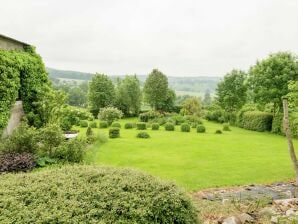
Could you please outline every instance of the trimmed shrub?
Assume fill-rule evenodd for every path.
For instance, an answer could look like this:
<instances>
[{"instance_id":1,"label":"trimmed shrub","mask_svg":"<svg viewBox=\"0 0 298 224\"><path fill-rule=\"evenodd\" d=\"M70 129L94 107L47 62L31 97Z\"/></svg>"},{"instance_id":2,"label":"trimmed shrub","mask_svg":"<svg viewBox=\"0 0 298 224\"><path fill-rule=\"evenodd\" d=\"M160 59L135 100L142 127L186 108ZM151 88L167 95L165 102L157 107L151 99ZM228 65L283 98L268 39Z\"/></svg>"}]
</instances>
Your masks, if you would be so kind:
<instances>
[{"instance_id":1,"label":"trimmed shrub","mask_svg":"<svg viewBox=\"0 0 298 224\"><path fill-rule=\"evenodd\" d=\"M222 131L218 129L218 130L215 131L215 134L222 134Z\"/></svg>"},{"instance_id":2,"label":"trimmed shrub","mask_svg":"<svg viewBox=\"0 0 298 224\"><path fill-rule=\"evenodd\" d=\"M89 126L92 128L97 128L97 122L95 121L93 121L89 123Z\"/></svg>"},{"instance_id":3,"label":"trimmed shrub","mask_svg":"<svg viewBox=\"0 0 298 224\"><path fill-rule=\"evenodd\" d=\"M149 122L147 121L152 120L160 117L162 115L159 112L155 111L150 111L142 113L139 116L140 121L143 122Z\"/></svg>"},{"instance_id":4,"label":"trimmed shrub","mask_svg":"<svg viewBox=\"0 0 298 224\"><path fill-rule=\"evenodd\" d=\"M241 126L246 129L251 130L263 132L264 131L271 131L272 125L272 121L273 117L272 114L266 112L256 111L250 111L243 113Z\"/></svg>"},{"instance_id":5,"label":"trimmed shrub","mask_svg":"<svg viewBox=\"0 0 298 224\"><path fill-rule=\"evenodd\" d=\"M96 140L96 139L93 132L92 128L90 126L87 128L86 135L86 140L88 144L91 144L95 142Z\"/></svg>"},{"instance_id":6,"label":"trimmed shrub","mask_svg":"<svg viewBox=\"0 0 298 224\"><path fill-rule=\"evenodd\" d=\"M69 119L65 117L65 118L62 119L60 123L60 126L63 131L67 131L71 130L71 129L73 125L72 125L70 120Z\"/></svg>"},{"instance_id":7,"label":"trimmed shrub","mask_svg":"<svg viewBox=\"0 0 298 224\"><path fill-rule=\"evenodd\" d=\"M175 127L173 123L171 123L169 122L165 124L165 130L168 131L174 131L175 129Z\"/></svg>"},{"instance_id":8,"label":"trimmed shrub","mask_svg":"<svg viewBox=\"0 0 298 224\"><path fill-rule=\"evenodd\" d=\"M205 126L201 125L198 125L196 129L197 129L197 133L205 133L206 131L206 130Z\"/></svg>"},{"instance_id":9,"label":"trimmed shrub","mask_svg":"<svg viewBox=\"0 0 298 224\"><path fill-rule=\"evenodd\" d=\"M106 108L101 108L99 112L98 117L99 119L104 120L108 122L108 125L110 125L115 121L120 119L123 115L122 111L114 107L104 107Z\"/></svg>"},{"instance_id":10,"label":"trimmed shrub","mask_svg":"<svg viewBox=\"0 0 298 224\"><path fill-rule=\"evenodd\" d=\"M229 124L225 123L223 125L223 131L231 131L230 126L229 128Z\"/></svg>"},{"instance_id":11,"label":"trimmed shrub","mask_svg":"<svg viewBox=\"0 0 298 224\"><path fill-rule=\"evenodd\" d=\"M117 122L113 122L115 123L112 123L111 127L114 127L121 128L121 124Z\"/></svg>"},{"instance_id":12,"label":"trimmed shrub","mask_svg":"<svg viewBox=\"0 0 298 224\"><path fill-rule=\"evenodd\" d=\"M112 138L119 138L120 136L120 128L116 127L111 127L109 130L109 137Z\"/></svg>"},{"instance_id":13,"label":"trimmed shrub","mask_svg":"<svg viewBox=\"0 0 298 224\"><path fill-rule=\"evenodd\" d=\"M36 166L36 159L34 155L30 153L24 152L20 153L9 153L0 155L0 173L7 172L15 172L31 170ZM1 222L1 217L0 220Z\"/></svg>"},{"instance_id":14,"label":"trimmed shrub","mask_svg":"<svg viewBox=\"0 0 298 224\"><path fill-rule=\"evenodd\" d=\"M140 122L136 124L136 126L137 130L146 130L146 123L144 122Z\"/></svg>"},{"instance_id":15,"label":"trimmed shrub","mask_svg":"<svg viewBox=\"0 0 298 224\"><path fill-rule=\"evenodd\" d=\"M133 123L126 123L124 127L126 129L132 129L133 127Z\"/></svg>"},{"instance_id":16,"label":"trimmed shrub","mask_svg":"<svg viewBox=\"0 0 298 224\"><path fill-rule=\"evenodd\" d=\"M188 123L184 123L180 125L182 126L180 127L182 132L190 132L190 125Z\"/></svg>"},{"instance_id":17,"label":"trimmed shrub","mask_svg":"<svg viewBox=\"0 0 298 224\"><path fill-rule=\"evenodd\" d=\"M159 124L157 123L152 123L151 127L153 131L154 130L159 130Z\"/></svg>"},{"instance_id":18,"label":"trimmed shrub","mask_svg":"<svg viewBox=\"0 0 298 224\"><path fill-rule=\"evenodd\" d=\"M139 138L150 138L150 135L146 132L139 132L136 137Z\"/></svg>"},{"instance_id":19,"label":"trimmed shrub","mask_svg":"<svg viewBox=\"0 0 298 224\"><path fill-rule=\"evenodd\" d=\"M86 120L80 120L80 127L88 127L88 121Z\"/></svg>"},{"instance_id":20,"label":"trimmed shrub","mask_svg":"<svg viewBox=\"0 0 298 224\"><path fill-rule=\"evenodd\" d=\"M64 166L58 169L51 169L25 174L3 175L0 182L1 204L1 210L0 223L121 223L125 224L132 223L144 224L157 223L198 224L197 211L189 196L173 184L161 181L153 176L129 169L125 169L106 167L81 166Z\"/></svg>"},{"instance_id":21,"label":"trimmed shrub","mask_svg":"<svg viewBox=\"0 0 298 224\"><path fill-rule=\"evenodd\" d=\"M174 125L180 125L186 121L187 120L183 117L185 116L179 115L175 115L171 117L172 122L173 120Z\"/></svg>"},{"instance_id":22,"label":"trimmed shrub","mask_svg":"<svg viewBox=\"0 0 298 224\"><path fill-rule=\"evenodd\" d=\"M85 154L86 143L83 141L76 138L75 138L64 142L56 148L53 154L53 157L60 160L68 162L75 163L82 162Z\"/></svg>"},{"instance_id":23,"label":"trimmed shrub","mask_svg":"<svg viewBox=\"0 0 298 224\"><path fill-rule=\"evenodd\" d=\"M99 124L99 128L108 128L108 122L106 121L100 121Z\"/></svg>"}]
</instances>

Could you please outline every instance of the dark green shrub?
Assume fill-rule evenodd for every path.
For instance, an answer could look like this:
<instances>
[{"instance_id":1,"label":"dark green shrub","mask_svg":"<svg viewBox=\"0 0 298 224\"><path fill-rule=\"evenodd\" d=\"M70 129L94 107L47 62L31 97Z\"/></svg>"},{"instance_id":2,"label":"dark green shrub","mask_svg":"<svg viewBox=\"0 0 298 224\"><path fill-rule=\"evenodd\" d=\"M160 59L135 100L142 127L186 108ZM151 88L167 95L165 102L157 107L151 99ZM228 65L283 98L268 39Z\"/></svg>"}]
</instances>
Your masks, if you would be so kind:
<instances>
[{"instance_id":1,"label":"dark green shrub","mask_svg":"<svg viewBox=\"0 0 298 224\"><path fill-rule=\"evenodd\" d=\"M111 127L109 130L109 137L112 138L119 138L120 136L120 129L117 127Z\"/></svg>"},{"instance_id":2,"label":"dark green shrub","mask_svg":"<svg viewBox=\"0 0 298 224\"><path fill-rule=\"evenodd\" d=\"M64 166L58 169L51 169L25 174L3 175L0 182L1 204L1 210L0 223L110 223L121 223L126 224L135 223L142 224L155 223L198 224L197 211L189 196L173 184L169 183L163 182L153 176L129 169L125 169L106 167L81 166Z\"/></svg>"},{"instance_id":3,"label":"dark green shrub","mask_svg":"<svg viewBox=\"0 0 298 224\"><path fill-rule=\"evenodd\" d=\"M121 128L121 124L117 122L113 122L115 123L112 123L111 127L114 127Z\"/></svg>"},{"instance_id":4,"label":"dark green shrub","mask_svg":"<svg viewBox=\"0 0 298 224\"><path fill-rule=\"evenodd\" d=\"M96 139L93 132L92 128L89 126L86 131L86 140L88 144L91 144L95 142L96 140Z\"/></svg>"},{"instance_id":5,"label":"dark green shrub","mask_svg":"<svg viewBox=\"0 0 298 224\"><path fill-rule=\"evenodd\" d=\"M165 130L168 131L174 131L175 129L175 127L173 123L171 123L169 122L165 124Z\"/></svg>"},{"instance_id":6,"label":"dark green shrub","mask_svg":"<svg viewBox=\"0 0 298 224\"><path fill-rule=\"evenodd\" d=\"M139 116L140 121L143 122L149 122L147 121L152 120L160 117L162 115L159 112L155 111L147 111L149 112L141 113Z\"/></svg>"},{"instance_id":7,"label":"dark green shrub","mask_svg":"<svg viewBox=\"0 0 298 224\"><path fill-rule=\"evenodd\" d=\"M89 123L89 126L92 128L97 128L97 122L95 121L93 121Z\"/></svg>"},{"instance_id":8,"label":"dark green shrub","mask_svg":"<svg viewBox=\"0 0 298 224\"><path fill-rule=\"evenodd\" d=\"M159 130L159 124L157 123L152 123L151 127L153 131L154 130Z\"/></svg>"},{"instance_id":9,"label":"dark green shrub","mask_svg":"<svg viewBox=\"0 0 298 224\"><path fill-rule=\"evenodd\" d=\"M180 127L182 132L190 132L190 125L188 123L184 123L180 125L182 126Z\"/></svg>"},{"instance_id":10,"label":"dark green shrub","mask_svg":"<svg viewBox=\"0 0 298 224\"><path fill-rule=\"evenodd\" d=\"M222 131L218 129L218 130L215 131L215 134L222 134Z\"/></svg>"},{"instance_id":11,"label":"dark green shrub","mask_svg":"<svg viewBox=\"0 0 298 224\"><path fill-rule=\"evenodd\" d=\"M31 170L36 166L36 158L33 154L25 152L21 152L23 153L9 153L0 155L0 173L7 172L15 172ZM1 221L1 217L0 219Z\"/></svg>"},{"instance_id":12,"label":"dark green shrub","mask_svg":"<svg viewBox=\"0 0 298 224\"><path fill-rule=\"evenodd\" d=\"M136 137L139 138L150 138L150 135L146 132L139 132Z\"/></svg>"},{"instance_id":13,"label":"dark green shrub","mask_svg":"<svg viewBox=\"0 0 298 224\"><path fill-rule=\"evenodd\" d=\"M272 121L273 117L272 114L266 112L256 111L247 111L249 112L245 112L242 117L242 122L241 126L246 129L251 130L263 132L261 131L271 131L272 125Z\"/></svg>"},{"instance_id":14,"label":"dark green shrub","mask_svg":"<svg viewBox=\"0 0 298 224\"><path fill-rule=\"evenodd\" d=\"M223 125L223 131L231 131L231 130L229 126L230 125L226 123L224 124Z\"/></svg>"},{"instance_id":15,"label":"dark green shrub","mask_svg":"<svg viewBox=\"0 0 298 224\"><path fill-rule=\"evenodd\" d=\"M108 122L104 121L100 121L99 124L99 128L108 128Z\"/></svg>"},{"instance_id":16,"label":"dark green shrub","mask_svg":"<svg viewBox=\"0 0 298 224\"><path fill-rule=\"evenodd\" d=\"M198 125L197 128L197 133L205 133L206 131L206 129L204 125Z\"/></svg>"},{"instance_id":17,"label":"dark green shrub","mask_svg":"<svg viewBox=\"0 0 298 224\"><path fill-rule=\"evenodd\" d=\"M72 126L72 125L71 121L67 118L63 118L60 123L60 126L63 131L67 131L71 130Z\"/></svg>"},{"instance_id":18,"label":"dark green shrub","mask_svg":"<svg viewBox=\"0 0 298 224\"><path fill-rule=\"evenodd\" d=\"M136 126L137 130L146 130L146 123L144 122L140 122L136 124Z\"/></svg>"},{"instance_id":19,"label":"dark green shrub","mask_svg":"<svg viewBox=\"0 0 298 224\"><path fill-rule=\"evenodd\" d=\"M283 133L283 113L277 113L275 114L274 114L272 122L272 133L281 134Z\"/></svg>"},{"instance_id":20,"label":"dark green shrub","mask_svg":"<svg viewBox=\"0 0 298 224\"><path fill-rule=\"evenodd\" d=\"M126 129L132 129L133 127L133 123L126 123L124 127Z\"/></svg>"},{"instance_id":21,"label":"dark green shrub","mask_svg":"<svg viewBox=\"0 0 298 224\"><path fill-rule=\"evenodd\" d=\"M54 150L53 157L54 158L64 161L73 163L77 163L82 162L85 154L86 144L85 142L76 138L65 141L61 144Z\"/></svg>"},{"instance_id":22,"label":"dark green shrub","mask_svg":"<svg viewBox=\"0 0 298 224\"><path fill-rule=\"evenodd\" d=\"M88 121L86 120L81 120L80 123L80 127L88 127Z\"/></svg>"}]
</instances>

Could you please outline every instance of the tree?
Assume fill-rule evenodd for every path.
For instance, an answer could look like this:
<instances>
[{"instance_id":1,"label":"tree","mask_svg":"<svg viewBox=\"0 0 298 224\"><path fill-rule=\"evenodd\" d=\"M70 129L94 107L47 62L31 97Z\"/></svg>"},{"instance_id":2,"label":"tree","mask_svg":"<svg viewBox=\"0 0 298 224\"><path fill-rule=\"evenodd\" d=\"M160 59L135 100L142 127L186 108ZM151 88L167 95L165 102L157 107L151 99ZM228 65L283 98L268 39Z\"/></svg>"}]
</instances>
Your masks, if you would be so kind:
<instances>
[{"instance_id":1,"label":"tree","mask_svg":"<svg viewBox=\"0 0 298 224\"><path fill-rule=\"evenodd\" d=\"M218 105L228 113L234 113L238 111L245 104L246 100L247 93L247 88L245 84L246 76L247 76L245 72L238 70L233 70L225 75L223 80L219 83L217 87L216 92L217 97L216 98Z\"/></svg>"},{"instance_id":2,"label":"tree","mask_svg":"<svg viewBox=\"0 0 298 224\"><path fill-rule=\"evenodd\" d=\"M211 105L212 99L211 98L210 91L211 90L207 89L204 96L203 102L204 106L208 106Z\"/></svg>"},{"instance_id":3,"label":"tree","mask_svg":"<svg viewBox=\"0 0 298 224\"><path fill-rule=\"evenodd\" d=\"M146 80L144 86L144 93L146 102L148 102L153 109L158 110L162 108L164 103L167 98L168 84L168 80L166 76L163 73L156 69L153 69L153 70L149 75Z\"/></svg>"},{"instance_id":4,"label":"tree","mask_svg":"<svg viewBox=\"0 0 298 224\"><path fill-rule=\"evenodd\" d=\"M176 94L175 91L169 88L168 87L166 95L166 99L163 101L161 106L160 109L167 112L172 112L174 110L176 98Z\"/></svg>"},{"instance_id":5,"label":"tree","mask_svg":"<svg viewBox=\"0 0 298 224\"><path fill-rule=\"evenodd\" d=\"M103 74L96 74L92 79L89 85L89 91L88 95L89 107L91 113L95 116L97 116L100 109L105 107L108 106L113 105L115 97L115 91L114 86L110 78L107 76Z\"/></svg>"},{"instance_id":6,"label":"tree","mask_svg":"<svg viewBox=\"0 0 298 224\"><path fill-rule=\"evenodd\" d=\"M200 98L196 97L190 97L185 100L182 107L181 112L184 115L192 115L201 116L202 114L202 106Z\"/></svg>"},{"instance_id":7,"label":"tree","mask_svg":"<svg viewBox=\"0 0 298 224\"><path fill-rule=\"evenodd\" d=\"M298 81L298 62L296 56L289 52L280 52L278 53L269 55L269 57L261 61L258 61L254 66L250 68L249 75L249 81L250 87L252 91L253 100L258 103L264 105L268 103L274 103L274 112L278 112L282 107L282 97L288 94L288 81Z\"/></svg>"},{"instance_id":8,"label":"tree","mask_svg":"<svg viewBox=\"0 0 298 224\"><path fill-rule=\"evenodd\" d=\"M138 115L141 107L141 94L140 83L137 77L135 75L133 76L126 76L122 81L121 79L118 83L116 95L116 106L123 111L125 115Z\"/></svg>"}]
</instances>

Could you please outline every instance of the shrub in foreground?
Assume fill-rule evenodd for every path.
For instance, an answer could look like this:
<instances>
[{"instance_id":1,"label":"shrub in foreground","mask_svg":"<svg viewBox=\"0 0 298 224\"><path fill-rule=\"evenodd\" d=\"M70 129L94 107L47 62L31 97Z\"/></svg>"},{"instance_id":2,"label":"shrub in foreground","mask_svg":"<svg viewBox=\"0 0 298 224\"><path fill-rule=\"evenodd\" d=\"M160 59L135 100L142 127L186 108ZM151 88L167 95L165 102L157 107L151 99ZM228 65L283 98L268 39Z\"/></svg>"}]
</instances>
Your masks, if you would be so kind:
<instances>
[{"instance_id":1,"label":"shrub in foreground","mask_svg":"<svg viewBox=\"0 0 298 224\"><path fill-rule=\"evenodd\" d=\"M146 130L146 123L144 122L140 122L136 124L137 130Z\"/></svg>"},{"instance_id":2,"label":"shrub in foreground","mask_svg":"<svg viewBox=\"0 0 298 224\"><path fill-rule=\"evenodd\" d=\"M150 138L150 135L146 132L139 132L136 137L139 138Z\"/></svg>"},{"instance_id":3,"label":"shrub in foreground","mask_svg":"<svg viewBox=\"0 0 298 224\"><path fill-rule=\"evenodd\" d=\"M54 153L53 157L60 160L69 162L74 163L82 162L85 154L85 151L86 145L84 141L75 138L64 142L60 145L57 148L54 152Z\"/></svg>"},{"instance_id":4,"label":"shrub in foreground","mask_svg":"<svg viewBox=\"0 0 298 224\"><path fill-rule=\"evenodd\" d=\"M197 133L205 133L206 131L206 130L205 126L201 125L198 125L197 128Z\"/></svg>"},{"instance_id":5,"label":"shrub in foreground","mask_svg":"<svg viewBox=\"0 0 298 224\"><path fill-rule=\"evenodd\" d=\"M154 130L159 130L159 124L157 123L152 123L151 127L153 131Z\"/></svg>"},{"instance_id":6,"label":"shrub in foreground","mask_svg":"<svg viewBox=\"0 0 298 224\"><path fill-rule=\"evenodd\" d=\"M108 122L106 121L100 121L99 126L99 128L107 128L108 126Z\"/></svg>"},{"instance_id":7,"label":"shrub in foreground","mask_svg":"<svg viewBox=\"0 0 298 224\"><path fill-rule=\"evenodd\" d=\"M112 123L111 127L114 127L121 128L121 124L117 122L113 122L115 123Z\"/></svg>"},{"instance_id":8,"label":"shrub in foreground","mask_svg":"<svg viewBox=\"0 0 298 224\"><path fill-rule=\"evenodd\" d=\"M86 120L81 120L80 123L80 127L88 127L88 121Z\"/></svg>"},{"instance_id":9,"label":"shrub in foreground","mask_svg":"<svg viewBox=\"0 0 298 224\"><path fill-rule=\"evenodd\" d=\"M190 132L190 125L188 123L184 123L180 125L182 126L180 127L182 132Z\"/></svg>"},{"instance_id":10,"label":"shrub in foreground","mask_svg":"<svg viewBox=\"0 0 298 224\"><path fill-rule=\"evenodd\" d=\"M36 158L33 154L24 152L22 153L9 153L0 155L0 173L7 172L14 172L25 171L33 169L36 165ZM0 201L1 203L1 198Z\"/></svg>"},{"instance_id":11,"label":"shrub in foreground","mask_svg":"<svg viewBox=\"0 0 298 224\"><path fill-rule=\"evenodd\" d=\"M226 123L224 124L223 125L223 131L231 131L231 130L229 126L230 125Z\"/></svg>"},{"instance_id":12,"label":"shrub in foreground","mask_svg":"<svg viewBox=\"0 0 298 224\"><path fill-rule=\"evenodd\" d=\"M112 138L116 138L120 137L120 129L117 127L111 127L109 130L109 137Z\"/></svg>"},{"instance_id":13,"label":"shrub in foreground","mask_svg":"<svg viewBox=\"0 0 298 224\"><path fill-rule=\"evenodd\" d=\"M171 123L169 122L165 124L165 130L168 131L174 131L175 129L175 127L173 123Z\"/></svg>"},{"instance_id":14,"label":"shrub in foreground","mask_svg":"<svg viewBox=\"0 0 298 224\"><path fill-rule=\"evenodd\" d=\"M76 166L65 166L59 169L52 169L26 174L8 174L1 177L0 186L0 198L1 210L0 223L110 223L121 223L125 224L132 223L144 224L155 223L198 224L196 209L191 200L186 193L178 188L174 184L163 182L152 176L136 171L129 169L123 169L108 167Z\"/></svg>"},{"instance_id":15,"label":"shrub in foreground","mask_svg":"<svg viewBox=\"0 0 298 224\"><path fill-rule=\"evenodd\" d=\"M133 127L133 123L126 123L124 127L126 129L132 129Z\"/></svg>"}]
</instances>

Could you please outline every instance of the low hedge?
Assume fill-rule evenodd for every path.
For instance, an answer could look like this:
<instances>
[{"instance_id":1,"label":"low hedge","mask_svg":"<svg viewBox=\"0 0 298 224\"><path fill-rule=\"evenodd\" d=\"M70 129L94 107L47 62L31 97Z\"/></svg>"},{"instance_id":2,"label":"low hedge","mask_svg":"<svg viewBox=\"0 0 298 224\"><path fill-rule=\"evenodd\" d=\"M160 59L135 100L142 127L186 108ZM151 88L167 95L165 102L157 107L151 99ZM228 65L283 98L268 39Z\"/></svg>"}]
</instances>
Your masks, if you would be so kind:
<instances>
[{"instance_id":1,"label":"low hedge","mask_svg":"<svg viewBox=\"0 0 298 224\"><path fill-rule=\"evenodd\" d=\"M126 129L132 129L133 127L133 123L126 123L124 127Z\"/></svg>"},{"instance_id":2,"label":"low hedge","mask_svg":"<svg viewBox=\"0 0 298 224\"><path fill-rule=\"evenodd\" d=\"M258 111L249 111L242 114L241 127L242 127L249 130L264 132L262 131L271 131L273 117L271 113L264 112Z\"/></svg>"},{"instance_id":3,"label":"low hedge","mask_svg":"<svg viewBox=\"0 0 298 224\"><path fill-rule=\"evenodd\" d=\"M173 123L171 123L169 122L165 124L165 130L168 131L174 131L175 129L175 127Z\"/></svg>"},{"instance_id":4,"label":"low hedge","mask_svg":"<svg viewBox=\"0 0 298 224\"><path fill-rule=\"evenodd\" d=\"M157 123L152 123L151 127L153 131L154 130L159 130L159 124Z\"/></svg>"},{"instance_id":5,"label":"low hedge","mask_svg":"<svg viewBox=\"0 0 298 224\"><path fill-rule=\"evenodd\" d=\"M95 121L91 121L93 122L90 122L89 126L92 128L97 128L97 122Z\"/></svg>"},{"instance_id":6,"label":"low hedge","mask_svg":"<svg viewBox=\"0 0 298 224\"><path fill-rule=\"evenodd\" d=\"M99 124L99 128L107 128L108 126L108 122L106 121L100 121Z\"/></svg>"},{"instance_id":7,"label":"low hedge","mask_svg":"<svg viewBox=\"0 0 298 224\"><path fill-rule=\"evenodd\" d=\"M150 138L150 135L146 132L142 131L144 132L139 132L136 137L139 138L146 138L144 139L149 138Z\"/></svg>"},{"instance_id":8,"label":"low hedge","mask_svg":"<svg viewBox=\"0 0 298 224\"><path fill-rule=\"evenodd\" d=\"M126 224L131 223L146 224L150 223L155 224L161 223L194 224L198 223L196 210L189 196L173 184L161 181L153 176L129 169L124 169L108 167L82 166L65 166L61 168L45 170L26 174L8 174L1 176L0 187L0 200L1 210L0 223L108 223L119 223Z\"/></svg>"},{"instance_id":9,"label":"low hedge","mask_svg":"<svg viewBox=\"0 0 298 224\"><path fill-rule=\"evenodd\" d=\"M137 130L146 130L146 123L144 122L140 122L136 124Z\"/></svg>"},{"instance_id":10,"label":"low hedge","mask_svg":"<svg viewBox=\"0 0 298 224\"><path fill-rule=\"evenodd\" d=\"M188 123L184 123L180 125L182 126L180 127L182 132L190 132L190 125Z\"/></svg>"},{"instance_id":11,"label":"low hedge","mask_svg":"<svg viewBox=\"0 0 298 224\"><path fill-rule=\"evenodd\" d=\"M109 137L112 138L116 138L120 137L120 128L116 127L111 127L109 130Z\"/></svg>"},{"instance_id":12,"label":"low hedge","mask_svg":"<svg viewBox=\"0 0 298 224\"><path fill-rule=\"evenodd\" d=\"M198 125L197 128L197 133L205 133L206 131L206 130L205 126L201 125Z\"/></svg>"},{"instance_id":13,"label":"low hedge","mask_svg":"<svg viewBox=\"0 0 298 224\"><path fill-rule=\"evenodd\" d=\"M112 123L111 127L114 127L121 128L121 124L117 122L113 122L115 123Z\"/></svg>"},{"instance_id":14,"label":"low hedge","mask_svg":"<svg viewBox=\"0 0 298 224\"><path fill-rule=\"evenodd\" d=\"M88 121L86 120L81 120L80 123L80 127L88 127Z\"/></svg>"}]
</instances>

